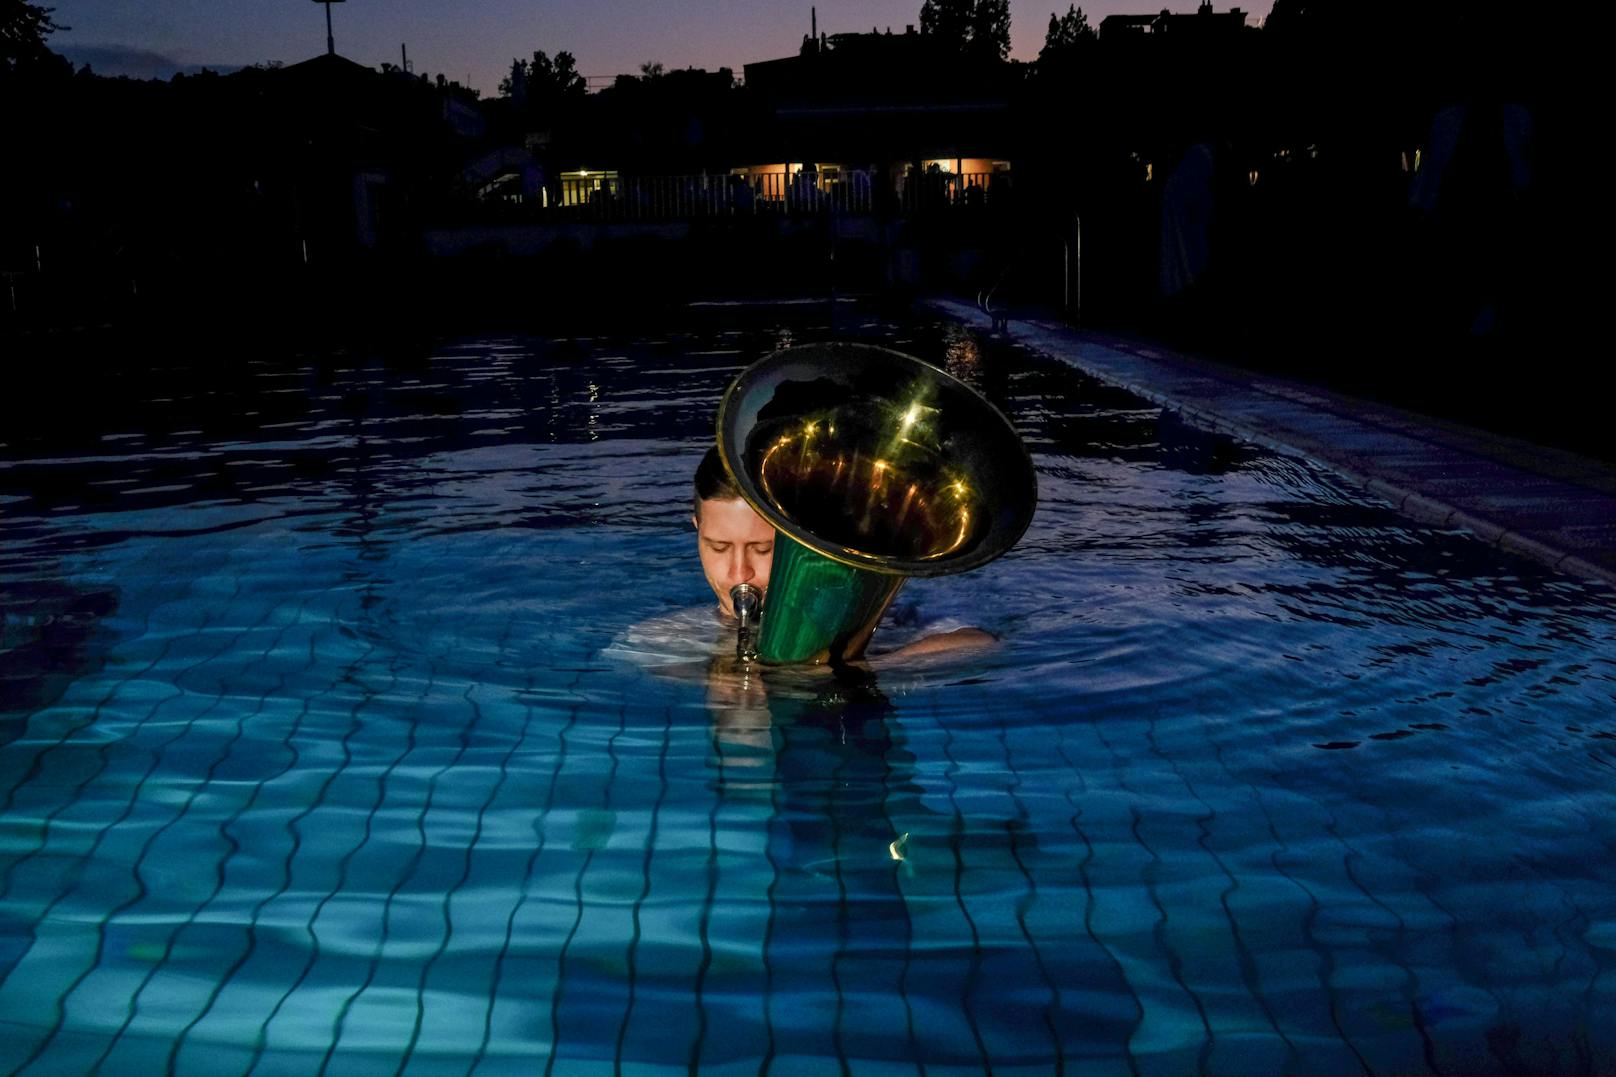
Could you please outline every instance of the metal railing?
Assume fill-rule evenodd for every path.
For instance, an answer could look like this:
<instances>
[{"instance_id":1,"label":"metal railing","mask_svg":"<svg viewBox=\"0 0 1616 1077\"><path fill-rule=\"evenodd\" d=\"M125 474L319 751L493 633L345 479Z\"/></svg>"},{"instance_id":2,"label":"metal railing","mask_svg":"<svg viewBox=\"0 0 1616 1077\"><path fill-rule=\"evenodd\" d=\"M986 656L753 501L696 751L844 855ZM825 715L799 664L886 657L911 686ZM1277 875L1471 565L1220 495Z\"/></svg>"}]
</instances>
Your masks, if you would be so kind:
<instances>
[{"instance_id":1,"label":"metal railing","mask_svg":"<svg viewBox=\"0 0 1616 1077\"><path fill-rule=\"evenodd\" d=\"M927 172L907 175L899 182L899 200L904 213L993 207L1002 208L1011 198L1011 175L1007 172L975 172L969 173Z\"/></svg>"},{"instance_id":2,"label":"metal railing","mask_svg":"<svg viewBox=\"0 0 1616 1077\"><path fill-rule=\"evenodd\" d=\"M1007 206L1012 194L1010 173L927 173L902 177L894 183L866 171L844 171L837 173L765 173L748 176L711 174L619 177L611 174L565 178L548 184L543 200L504 198L499 201L522 215L550 220L601 221L662 221L770 215L805 216L827 213L858 215L881 213L909 214L960 211Z\"/></svg>"}]
</instances>

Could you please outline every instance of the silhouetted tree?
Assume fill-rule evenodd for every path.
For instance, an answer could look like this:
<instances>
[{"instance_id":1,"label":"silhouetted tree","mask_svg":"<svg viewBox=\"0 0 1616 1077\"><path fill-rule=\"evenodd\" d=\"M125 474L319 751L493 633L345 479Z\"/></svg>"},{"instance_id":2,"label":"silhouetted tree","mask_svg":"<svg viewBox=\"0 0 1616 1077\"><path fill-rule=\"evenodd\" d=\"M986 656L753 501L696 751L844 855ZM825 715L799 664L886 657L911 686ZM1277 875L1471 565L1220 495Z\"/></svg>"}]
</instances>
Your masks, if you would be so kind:
<instances>
[{"instance_id":1,"label":"silhouetted tree","mask_svg":"<svg viewBox=\"0 0 1616 1077\"><path fill-rule=\"evenodd\" d=\"M55 31L69 28L55 23L51 16L54 8L44 7L21 0L0 0L0 67L9 72L36 65L55 55L45 46L45 38Z\"/></svg>"},{"instance_id":2,"label":"silhouetted tree","mask_svg":"<svg viewBox=\"0 0 1616 1077\"><path fill-rule=\"evenodd\" d=\"M930 35L957 44L962 50L969 39L971 10L974 6L974 0L924 0L919 15L921 33Z\"/></svg>"},{"instance_id":3,"label":"silhouetted tree","mask_svg":"<svg viewBox=\"0 0 1616 1077\"><path fill-rule=\"evenodd\" d=\"M1007 0L976 0L971 23L972 30L970 46L972 51L992 59L1003 60L1007 58L1010 47L1010 14Z\"/></svg>"},{"instance_id":4,"label":"silhouetted tree","mask_svg":"<svg viewBox=\"0 0 1616 1077\"><path fill-rule=\"evenodd\" d=\"M1069 5L1068 12L1061 16L1051 13L1044 45L1040 55L1041 59L1058 52L1069 50L1097 41L1097 33L1091 26L1081 8Z\"/></svg>"},{"instance_id":5,"label":"silhouetted tree","mask_svg":"<svg viewBox=\"0 0 1616 1077\"><path fill-rule=\"evenodd\" d=\"M527 99L528 66L525 60L513 59L509 74L500 82L498 89L501 96L510 99L519 106L524 105Z\"/></svg>"},{"instance_id":6,"label":"silhouetted tree","mask_svg":"<svg viewBox=\"0 0 1616 1077\"><path fill-rule=\"evenodd\" d=\"M530 89L559 98L574 99L584 96L587 86L586 79L576 70L575 59L570 52L564 50L557 53L552 64L547 61L543 51L536 51L529 69Z\"/></svg>"},{"instance_id":7,"label":"silhouetted tree","mask_svg":"<svg viewBox=\"0 0 1616 1077\"><path fill-rule=\"evenodd\" d=\"M664 65L659 61L648 61L640 65L640 70L643 77L647 79L653 79L661 77L664 72Z\"/></svg>"},{"instance_id":8,"label":"silhouetted tree","mask_svg":"<svg viewBox=\"0 0 1616 1077\"><path fill-rule=\"evenodd\" d=\"M510 74L501 82L499 88L501 95L517 100L525 98L541 104L550 104L578 99L585 95L587 84L585 79L576 69L575 59L571 53L564 50L557 53L553 60L542 50L535 50L531 61L513 60Z\"/></svg>"},{"instance_id":9,"label":"silhouetted tree","mask_svg":"<svg viewBox=\"0 0 1616 1077\"><path fill-rule=\"evenodd\" d=\"M1008 0L924 0L920 13L921 31L955 47L961 53L1001 60L1007 57L1010 45L1010 20Z\"/></svg>"}]
</instances>

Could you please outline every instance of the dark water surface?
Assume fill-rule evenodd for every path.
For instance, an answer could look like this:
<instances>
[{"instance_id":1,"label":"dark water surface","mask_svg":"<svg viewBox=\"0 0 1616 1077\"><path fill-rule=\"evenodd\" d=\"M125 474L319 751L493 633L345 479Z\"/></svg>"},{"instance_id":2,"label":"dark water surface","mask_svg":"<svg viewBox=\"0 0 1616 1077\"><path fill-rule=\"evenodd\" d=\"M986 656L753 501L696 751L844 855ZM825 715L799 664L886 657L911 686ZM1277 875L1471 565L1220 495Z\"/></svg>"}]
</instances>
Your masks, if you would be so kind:
<instances>
[{"instance_id":1,"label":"dark water surface","mask_svg":"<svg viewBox=\"0 0 1616 1077\"><path fill-rule=\"evenodd\" d=\"M974 1073L1467 1074L1612 1072L1616 1047L1616 597L1457 535L1414 525L1313 465L1212 437L1018 349L943 327L846 320L835 333L900 348L946 366L995 399L1024 435L1039 470L1041 507L1020 546L979 572L906 586L904 618L977 623L1004 637L998 649L944 665L741 681L703 660L649 669L612 645L629 626L708 601L688 522L688 485L722 389L740 367L783 343L829 337L829 325L722 328L757 319L708 312L706 324L654 339L468 339L411 366L259 364L239 371L177 370L130 387L114 428L12 436L0 465L0 1072L55 1073Z\"/></svg>"}]
</instances>

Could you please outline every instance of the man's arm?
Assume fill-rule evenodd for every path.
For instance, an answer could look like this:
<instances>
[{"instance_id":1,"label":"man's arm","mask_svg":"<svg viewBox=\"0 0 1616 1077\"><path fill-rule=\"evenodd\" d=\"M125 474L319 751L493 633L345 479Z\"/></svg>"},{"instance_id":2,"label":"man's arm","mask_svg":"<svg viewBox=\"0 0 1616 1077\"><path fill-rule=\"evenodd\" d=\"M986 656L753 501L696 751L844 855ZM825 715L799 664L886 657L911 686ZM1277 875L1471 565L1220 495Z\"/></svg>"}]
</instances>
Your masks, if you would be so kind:
<instances>
[{"instance_id":1,"label":"man's arm","mask_svg":"<svg viewBox=\"0 0 1616 1077\"><path fill-rule=\"evenodd\" d=\"M872 657L872 661L884 663L899 662L925 656L983 650L997 643L998 639L990 633L976 627L965 627L928 636L905 645L893 651Z\"/></svg>"}]
</instances>

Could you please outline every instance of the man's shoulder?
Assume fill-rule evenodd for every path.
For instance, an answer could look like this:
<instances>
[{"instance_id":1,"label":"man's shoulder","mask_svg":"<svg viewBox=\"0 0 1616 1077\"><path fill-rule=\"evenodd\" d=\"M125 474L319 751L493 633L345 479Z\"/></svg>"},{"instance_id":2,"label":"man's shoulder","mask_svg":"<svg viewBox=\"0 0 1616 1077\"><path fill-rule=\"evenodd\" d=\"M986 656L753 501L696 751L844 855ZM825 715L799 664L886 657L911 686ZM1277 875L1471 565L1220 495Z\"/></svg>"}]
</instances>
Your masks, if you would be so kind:
<instances>
[{"instance_id":1,"label":"man's shoulder","mask_svg":"<svg viewBox=\"0 0 1616 1077\"><path fill-rule=\"evenodd\" d=\"M671 665L710 657L723 634L724 626L715 608L709 605L677 610L640 621L625 628L603 652L605 656L645 666Z\"/></svg>"}]
</instances>

